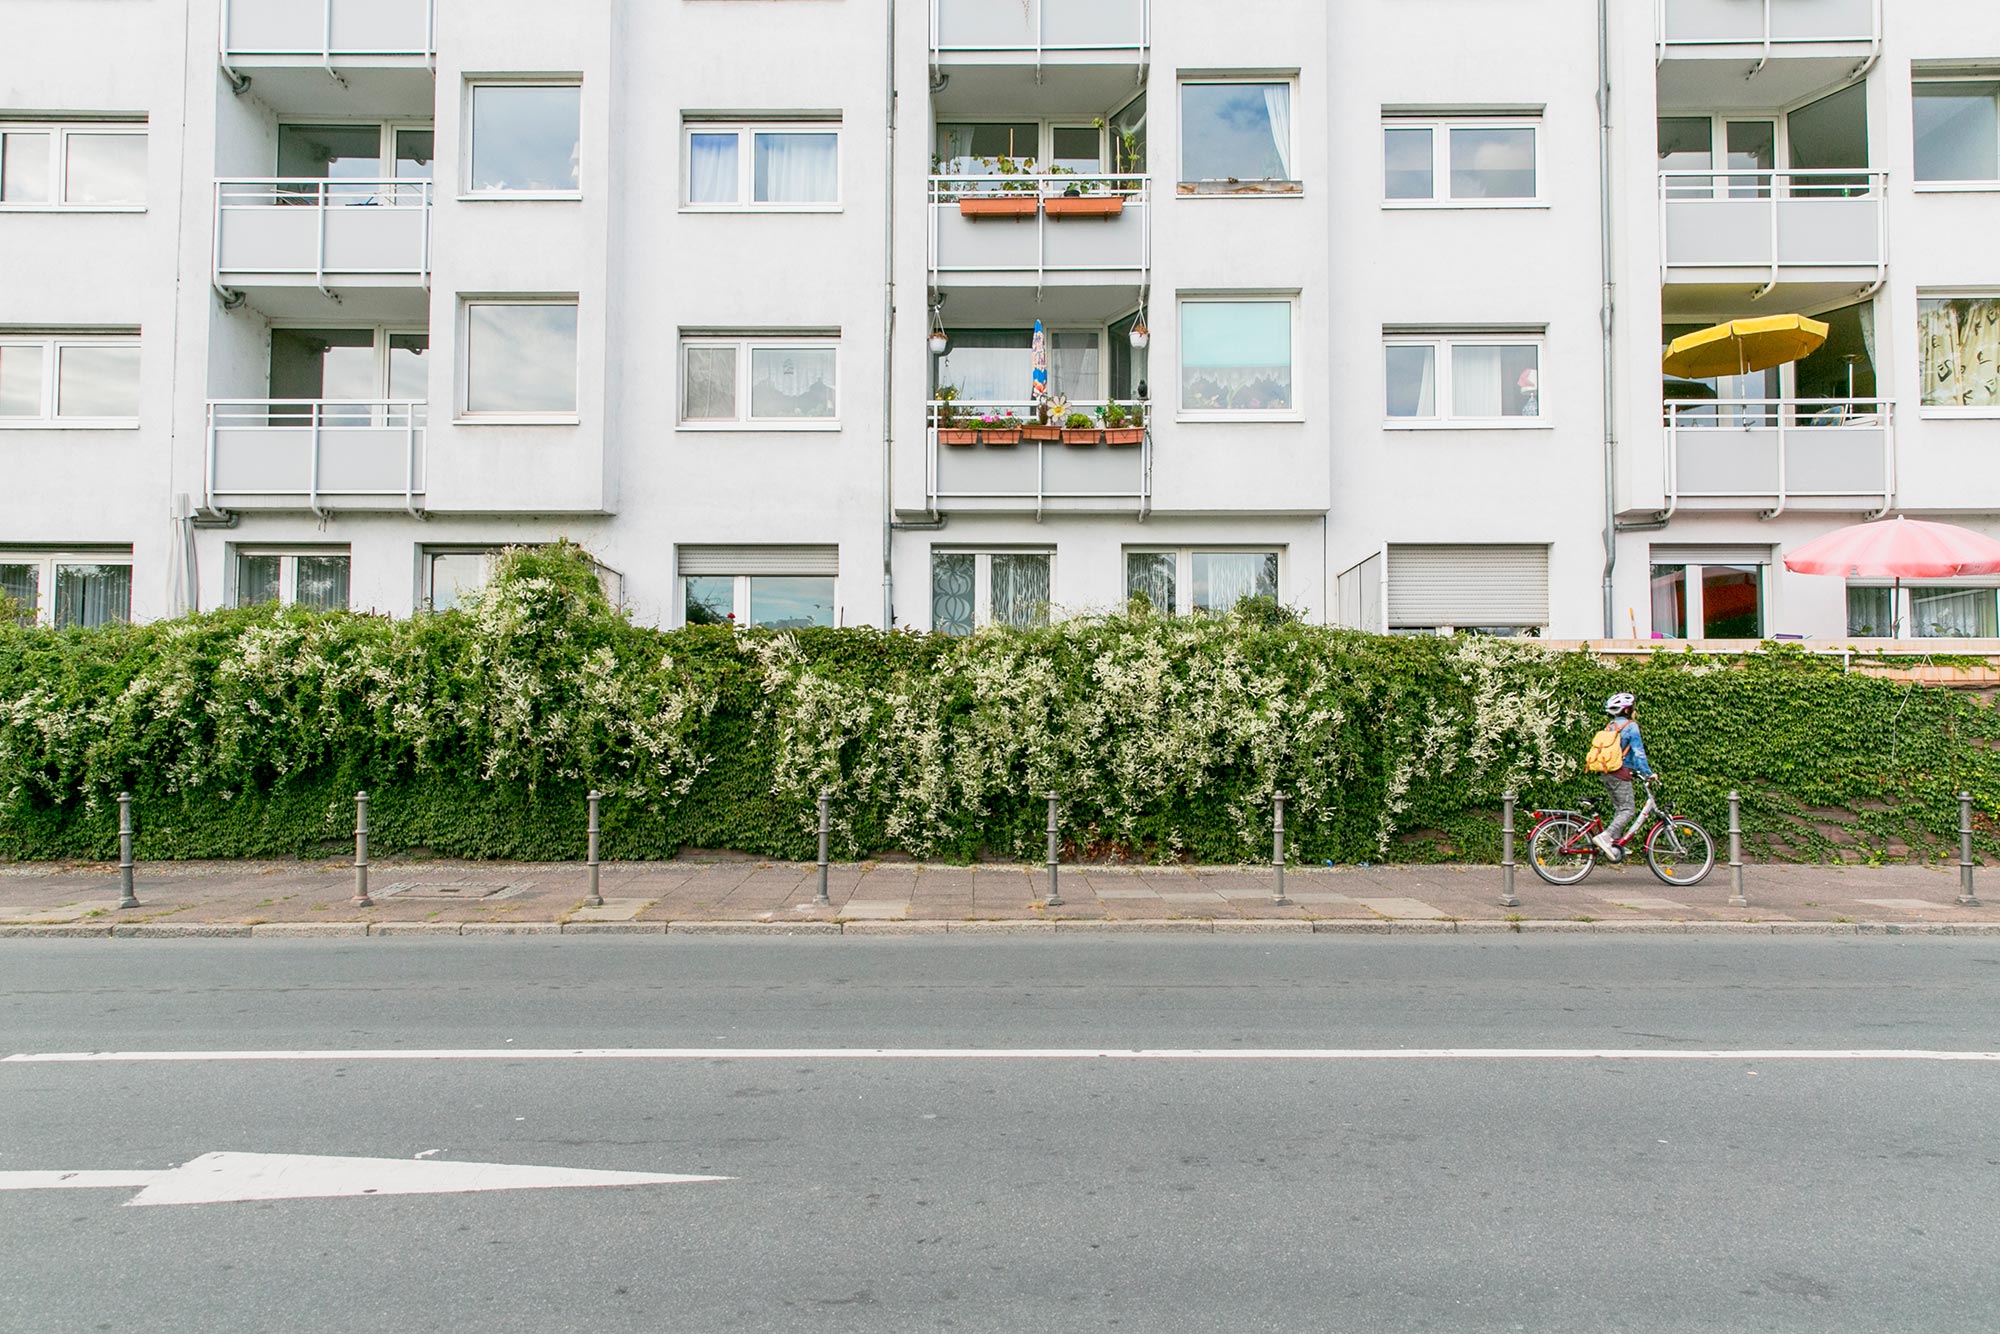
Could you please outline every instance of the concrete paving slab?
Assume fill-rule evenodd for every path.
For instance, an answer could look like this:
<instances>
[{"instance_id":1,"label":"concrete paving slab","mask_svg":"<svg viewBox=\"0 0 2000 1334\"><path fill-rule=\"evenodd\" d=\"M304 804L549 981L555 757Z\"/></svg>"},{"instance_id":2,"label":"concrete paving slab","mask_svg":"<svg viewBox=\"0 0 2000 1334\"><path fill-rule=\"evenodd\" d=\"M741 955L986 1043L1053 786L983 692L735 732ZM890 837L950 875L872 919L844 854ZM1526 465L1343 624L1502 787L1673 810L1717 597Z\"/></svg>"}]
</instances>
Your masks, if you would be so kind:
<instances>
[{"instance_id":1,"label":"concrete paving slab","mask_svg":"<svg viewBox=\"0 0 2000 1334\"><path fill-rule=\"evenodd\" d=\"M858 901L850 900L839 907L837 915L840 919L868 920L875 921L902 920L909 915L910 903L903 901Z\"/></svg>"},{"instance_id":2,"label":"concrete paving slab","mask_svg":"<svg viewBox=\"0 0 2000 1334\"><path fill-rule=\"evenodd\" d=\"M1156 891L1149 889L1117 888L1113 889L1095 889L1095 896L1101 899L1116 900L1135 900L1158 901L1161 897Z\"/></svg>"},{"instance_id":3,"label":"concrete paving slab","mask_svg":"<svg viewBox=\"0 0 2000 1334\"><path fill-rule=\"evenodd\" d=\"M1362 906L1385 917L1396 919L1441 919L1450 915L1429 904L1418 899L1400 897L1384 898L1363 898L1355 900Z\"/></svg>"},{"instance_id":4,"label":"concrete paving slab","mask_svg":"<svg viewBox=\"0 0 2000 1334\"><path fill-rule=\"evenodd\" d=\"M658 900L650 898L614 898L606 896L602 907L580 907L569 915L569 920L577 922L629 922Z\"/></svg>"},{"instance_id":5,"label":"concrete paving slab","mask_svg":"<svg viewBox=\"0 0 2000 1334\"><path fill-rule=\"evenodd\" d=\"M1611 895L1593 895L1598 901L1616 906L1639 910L1656 911L1673 911L1684 910L1689 906L1684 903L1656 896L1638 895L1619 896Z\"/></svg>"}]
</instances>

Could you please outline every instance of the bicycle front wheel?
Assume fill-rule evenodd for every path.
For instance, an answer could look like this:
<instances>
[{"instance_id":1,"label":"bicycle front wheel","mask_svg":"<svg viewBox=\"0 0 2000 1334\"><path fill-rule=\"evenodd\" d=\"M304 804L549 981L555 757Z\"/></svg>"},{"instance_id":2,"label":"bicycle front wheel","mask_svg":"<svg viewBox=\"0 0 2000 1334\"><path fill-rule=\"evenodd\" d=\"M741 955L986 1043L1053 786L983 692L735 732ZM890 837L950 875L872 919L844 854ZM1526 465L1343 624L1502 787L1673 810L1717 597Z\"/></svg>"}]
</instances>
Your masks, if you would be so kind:
<instances>
[{"instance_id":1,"label":"bicycle front wheel","mask_svg":"<svg viewBox=\"0 0 2000 1334\"><path fill-rule=\"evenodd\" d=\"M1684 887L1697 885L1705 879L1715 864L1714 842L1702 827L1686 817L1673 816L1657 825L1646 841L1647 860L1652 871L1665 884Z\"/></svg>"},{"instance_id":2,"label":"bicycle front wheel","mask_svg":"<svg viewBox=\"0 0 2000 1334\"><path fill-rule=\"evenodd\" d=\"M1571 818L1555 818L1545 822L1535 829L1530 840L1530 864L1536 875L1548 883L1561 886L1575 884L1586 878L1595 865L1596 854L1582 822Z\"/></svg>"}]
</instances>

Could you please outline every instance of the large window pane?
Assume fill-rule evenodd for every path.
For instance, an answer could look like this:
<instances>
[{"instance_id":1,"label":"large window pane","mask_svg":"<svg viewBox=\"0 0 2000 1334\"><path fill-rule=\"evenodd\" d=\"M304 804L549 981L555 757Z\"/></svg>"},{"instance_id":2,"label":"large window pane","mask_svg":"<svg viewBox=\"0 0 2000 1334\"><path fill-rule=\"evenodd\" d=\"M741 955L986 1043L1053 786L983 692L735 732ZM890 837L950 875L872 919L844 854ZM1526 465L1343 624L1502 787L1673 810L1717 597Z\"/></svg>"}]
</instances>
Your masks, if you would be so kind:
<instances>
[{"instance_id":1,"label":"large window pane","mask_svg":"<svg viewBox=\"0 0 2000 1334\"><path fill-rule=\"evenodd\" d=\"M1452 384L1453 416L1463 418L1538 417L1538 349L1533 345L1458 344L1452 347Z\"/></svg>"},{"instance_id":2,"label":"large window pane","mask_svg":"<svg viewBox=\"0 0 2000 1334\"><path fill-rule=\"evenodd\" d=\"M373 399L378 393L378 376L373 331L366 329L276 329L270 332L270 386L273 399Z\"/></svg>"},{"instance_id":3,"label":"large window pane","mask_svg":"<svg viewBox=\"0 0 2000 1334\"><path fill-rule=\"evenodd\" d=\"M467 411L477 413L568 413L577 410L577 307L569 303L479 303L468 307Z\"/></svg>"},{"instance_id":4,"label":"large window pane","mask_svg":"<svg viewBox=\"0 0 2000 1334\"><path fill-rule=\"evenodd\" d=\"M932 553L932 627L935 632L954 635L969 635L975 627L976 556L970 553Z\"/></svg>"},{"instance_id":5,"label":"large window pane","mask_svg":"<svg viewBox=\"0 0 2000 1334\"><path fill-rule=\"evenodd\" d=\"M279 602L282 557L274 554L245 554L238 554L236 569L236 603L240 608Z\"/></svg>"},{"instance_id":6,"label":"large window pane","mask_svg":"<svg viewBox=\"0 0 2000 1334\"><path fill-rule=\"evenodd\" d=\"M130 346L69 346L58 348L57 416L74 418L107 419L135 418L138 414L139 394L139 348Z\"/></svg>"},{"instance_id":7,"label":"large window pane","mask_svg":"<svg viewBox=\"0 0 2000 1334\"><path fill-rule=\"evenodd\" d=\"M1713 166L1712 127L1710 118L1704 117L1662 117L1657 123L1657 145L1658 169L1662 172L1708 172ZM1711 179L1700 176L1671 180L1667 187L1670 198L1707 198L1713 194Z\"/></svg>"},{"instance_id":8,"label":"large window pane","mask_svg":"<svg viewBox=\"0 0 2000 1334\"><path fill-rule=\"evenodd\" d=\"M1790 168L1823 172L1844 168L1865 169L1869 164L1866 112L1866 85L1857 83L1787 114ZM1866 192L1867 177L1859 172L1794 177L1789 192L1793 197L1842 197Z\"/></svg>"},{"instance_id":9,"label":"large window pane","mask_svg":"<svg viewBox=\"0 0 2000 1334\"><path fill-rule=\"evenodd\" d=\"M1433 131L1427 128L1389 128L1384 131L1385 161L1385 199L1431 199L1434 195L1434 160Z\"/></svg>"},{"instance_id":10,"label":"large window pane","mask_svg":"<svg viewBox=\"0 0 2000 1334\"><path fill-rule=\"evenodd\" d=\"M1992 408L2000 405L2000 298L1922 298L1919 303L1922 404L1928 406Z\"/></svg>"},{"instance_id":11,"label":"large window pane","mask_svg":"<svg viewBox=\"0 0 2000 1334\"><path fill-rule=\"evenodd\" d=\"M1051 130L1051 168L1084 174L1098 173L1103 170L1100 132L1093 126L1057 127Z\"/></svg>"},{"instance_id":12,"label":"large window pane","mask_svg":"<svg viewBox=\"0 0 2000 1334\"><path fill-rule=\"evenodd\" d=\"M1914 636L1956 638L2000 636L2000 624L1996 624L1996 595L1993 589L1918 588L1908 591L1911 602L1911 630Z\"/></svg>"},{"instance_id":13,"label":"large window pane","mask_svg":"<svg viewBox=\"0 0 2000 1334\"><path fill-rule=\"evenodd\" d=\"M1763 567L1756 565L1706 565L1701 567L1704 635L1709 638L1760 639L1764 633L1762 602Z\"/></svg>"},{"instance_id":14,"label":"large window pane","mask_svg":"<svg viewBox=\"0 0 2000 1334\"><path fill-rule=\"evenodd\" d=\"M1197 612L1227 613L1246 597L1277 597L1278 557L1276 552L1211 552L1197 551L1192 554L1192 605Z\"/></svg>"},{"instance_id":15,"label":"large window pane","mask_svg":"<svg viewBox=\"0 0 2000 1334\"><path fill-rule=\"evenodd\" d=\"M1039 154L1040 126L1033 122L1009 123L940 123L937 128L937 172L944 175L984 175L997 173L1003 159L1032 169Z\"/></svg>"},{"instance_id":16,"label":"large window pane","mask_svg":"<svg viewBox=\"0 0 2000 1334\"><path fill-rule=\"evenodd\" d=\"M1895 633L1894 589L1887 587L1872 587L1850 586L1847 590L1847 634L1858 637L1893 637Z\"/></svg>"},{"instance_id":17,"label":"large window pane","mask_svg":"<svg viewBox=\"0 0 2000 1334\"><path fill-rule=\"evenodd\" d=\"M344 125L281 125L278 129L278 176L288 178L380 180L383 176L381 153L381 126L368 124Z\"/></svg>"},{"instance_id":18,"label":"large window pane","mask_svg":"<svg viewBox=\"0 0 2000 1334\"><path fill-rule=\"evenodd\" d=\"M1385 348L1387 375L1387 415L1391 417L1429 418L1436 416L1436 348L1431 345L1392 345Z\"/></svg>"},{"instance_id":19,"label":"large window pane","mask_svg":"<svg viewBox=\"0 0 2000 1334\"><path fill-rule=\"evenodd\" d=\"M1147 126L1147 96L1142 92L1111 118L1112 169L1119 173L1139 174L1146 172Z\"/></svg>"},{"instance_id":20,"label":"large window pane","mask_svg":"<svg viewBox=\"0 0 2000 1334\"><path fill-rule=\"evenodd\" d=\"M777 629L834 625L834 578L818 576L754 576L749 581L749 618L752 625Z\"/></svg>"},{"instance_id":21,"label":"large window pane","mask_svg":"<svg viewBox=\"0 0 2000 1334\"><path fill-rule=\"evenodd\" d=\"M344 555L297 556L295 576L295 605L321 611L345 610L349 604L350 558Z\"/></svg>"},{"instance_id":22,"label":"large window pane","mask_svg":"<svg viewBox=\"0 0 2000 1334\"><path fill-rule=\"evenodd\" d=\"M39 565L32 563L14 564L0 564L0 597L5 599L16 623L23 625L34 624L39 606Z\"/></svg>"},{"instance_id":23,"label":"large window pane","mask_svg":"<svg viewBox=\"0 0 2000 1334\"><path fill-rule=\"evenodd\" d=\"M44 349L40 346L10 345L0 347L0 418L16 417L37 418L43 414L42 391Z\"/></svg>"},{"instance_id":24,"label":"large window pane","mask_svg":"<svg viewBox=\"0 0 2000 1334\"><path fill-rule=\"evenodd\" d=\"M736 401L737 348L733 346L691 346L684 351L683 418L687 420L733 420L737 417Z\"/></svg>"},{"instance_id":25,"label":"large window pane","mask_svg":"<svg viewBox=\"0 0 2000 1334\"><path fill-rule=\"evenodd\" d=\"M730 576L689 576L684 579L686 623L692 625L730 623L734 618L734 578Z\"/></svg>"},{"instance_id":26,"label":"large window pane","mask_svg":"<svg viewBox=\"0 0 2000 1334\"><path fill-rule=\"evenodd\" d=\"M1292 305L1283 301L1214 302L1190 301L1181 305L1182 408L1195 410L1270 411L1292 407Z\"/></svg>"},{"instance_id":27,"label":"large window pane","mask_svg":"<svg viewBox=\"0 0 2000 1334\"><path fill-rule=\"evenodd\" d=\"M514 192L573 191L579 188L580 88L575 86L531 86L485 85L473 89L472 118L471 188L476 191Z\"/></svg>"},{"instance_id":28,"label":"large window pane","mask_svg":"<svg viewBox=\"0 0 2000 1334\"><path fill-rule=\"evenodd\" d=\"M483 589L488 579L491 557L486 552L446 552L431 555L431 609L441 612L455 608L467 597Z\"/></svg>"},{"instance_id":29,"label":"large window pane","mask_svg":"<svg viewBox=\"0 0 2000 1334\"><path fill-rule=\"evenodd\" d=\"M689 135L689 166L688 199L691 204L730 204L738 202L740 185L739 156L739 134L734 131L719 132L694 132Z\"/></svg>"},{"instance_id":30,"label":"large window pane","mask_svg":"<svg viewBox=\"0 0 2000 1334\"><path fill-rule=\"evenodd\" d=\"M44 204L50 201L50 174L51 136L46 132L13 132L0 135L0 204Z\"/></svg>"},{"instance_id":31,"label":"large window pane","mask_svg":"<svg viewBox=\"0 0 2000 1334\"><path fill-rule=\"evenodd\" d=\"M1536 194L1535 129L1527 127L1513 128L1454 128L1450 130L1450 168L1451 192L1453 199L1532 199Z\"/></svg>"},{"instance_id":32,"label":"large window pane","mask_svg":"<svg viewBox=\"0 0 2000 1334\"><path fill-rule=\"evenodd\" d=\"M835 351L831 348L757 348L751 350L751 414L753 418L832 418L836 411L835 376Z\"/></svg>"},{"instance_id":33,"label":"large window pane","mask_svg":"<svg viewBox=\"0 0 2000 1334\"><path fill-rule=\"evenodd\" d=\"M388 339L389 375L388 393L391 399L407 401L425 402L428 395L428 334L389 334Z\"/></svg>"},{"instance_id":34,"label":"large window pane","mask_svg":"<svg viewBox=\"0 0 2000 1334\"><path fill-rule=\"evenodd\" d=\"M1680 565L1656 565L1651 566L1651 631L1655 638L1682 639L1687 638L1687 567Z\"/></svg>"},{"instance_id":35,"label":"large window pane","mask_svg":"<svg viewBox=\"0 0 2000 1334\"><path fill-rule=\"evenodd\" d=\"M119 134L70 134L66 140L65 202L71 204L130 205L145 202L146 137L143 133Z\"/></svg>"},{"instance_id":36,"label":"large window pane","mask_svg":"<svg viewBox=\"0 0 2000 1334\"><path fill-rule=\"evenodd\" d=\"M62 564L55 568L55 626L59 629L73 627L89 628L130 621L131 567L126 564Z\"/></svg>"},{"instance_id":37,"label":"large window pane","mask_svg":"<svg viewBox=\"0 0 2000 1334\"><path fill-rule=\"evenodd\" d=\"M825 132L760 132L754 135L753 180L754 199L763 203L832 203L838 199L837 158L837 135Z\"/></svg>"},{"instance_id":38,"label":"large window pane","mask_svg":"<svg viewBox=\"0 0 2000 1334\"><path fill-rule=\"evenodd\" d=\"M953 330L949 331L950 345L947 354L937 361L937 384L958 387L960 400L968 403L1026 401L1029 395L1032 364L1031 333L1025 329L997 330Z\"/></svg>"},{"instance_id":39,"label":"large window pane","mask_svg":"<svg viewBox=\"0 0 2000 1334\"><path fill-rule=\"evenodd\" d=\"M1182 158L1180 179L1191 182L1235 180L1239 181L1292 180L1290 86L1284 83L1188 84L1182 86Z\"/></svg>"},{"instance_id":40,"label":"large window pane","mask_svg":"<svg viewBox=\"0 0 2000 1334\"><path fill-rule=\"evenodd\" d=\"M1177 609L1176 591L1178 558L1175 552L1129 552L1126 557L1126 589L1128 599L1144 598L1151 609L1162 614L1173 614Z\"/></svg>"},{"instance_id":41,"label":"large window pane","mask_svg":"<svg viewBox=\"0 0 2000 1334\"><path fill-rule=\"evenodd\" d=\"M1776 166L1775 121L1728 121L1724 129L1727 166L1733 172L1745 172L1757 174L1733 175L1728 179L1728 195L1732 198L1769 198L1771 194L1771 177L1761 174L1771 171Z\"/></svg>"},{"instance_id":42,"label":"large window pane","mask_svg":"<svg viewBox=\"0 0 2000 1334\"><path fill-rule=\"evenodd\" d=\"M1021 627L1044 625L1048 623L1050 595L1050 557L1046 554L1006 554L991 556L990 596L992 621L997 624Z\"/></svg>"},{"instance_id":43,"label":"large window pane","mask_svg":"<svg viewBox=\"0 0 2000 1334\"><path fill-rule=\"evenodd\" d=\"M1051 392L1076 403L1097 401L1102 397L1099 354L1099 334L1095 331L1055 330L1048 333Z\"/></svg>"},{"instance_id":44,"label":"large window pane","mask_svg":"<svg viewBox=\"0 0 2000 1334\"><path fill-rule=\"evenodd\" d=\"M435 137L432 130L399 129L394 133L395 155L394 178L401 180L430 180L433 176ZM398 202L406 203L412 200L399 196Z\"/></svg>"},{"instance_id":45,"label":"large window pane","mask_svg":"<svg viewBox=\"0 0 2000 1334\"><path fill-rule=\"evenodd\" d=\"M1913 86L1916 179L1923 181L2000 181L2000 81L1918 83Z\"/></svg>"}]
</instances>

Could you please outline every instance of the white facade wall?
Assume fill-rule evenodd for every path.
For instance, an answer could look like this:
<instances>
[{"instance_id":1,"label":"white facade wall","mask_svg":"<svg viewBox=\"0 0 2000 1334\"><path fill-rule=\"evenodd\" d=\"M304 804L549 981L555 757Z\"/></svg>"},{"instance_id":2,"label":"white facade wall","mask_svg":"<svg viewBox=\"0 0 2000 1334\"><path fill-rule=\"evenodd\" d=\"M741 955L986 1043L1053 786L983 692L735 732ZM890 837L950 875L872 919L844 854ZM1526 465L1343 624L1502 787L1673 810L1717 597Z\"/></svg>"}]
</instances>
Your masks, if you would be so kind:
<instances>
[{"instance_id":1,"label":"white facade wall","mask_svg":"<svg viewBox=\"0 0 2000 1334\"><path fill-rule=\"evenodd\" d=\"M837 619L929 627L933 552L1048 551L1057 611L1103 610L1124 600L1126 550L1213 547L1280 551L1279 598L1317 620L1338 618L1340 575L1407 543L1547 547L1547 635L1651 635L1649 568L1653 547L1768 548L1765 633L1845 634L1843 585L1781 573L1782 552L1866 512L1868 505L1667 509L1657 335L1679 293L1663 292L1655 123L1692 77L1647 5L1611 5L1611 177L1599 175L1596 3L1471 0L1237 0L1223 24L1207 0L1150 0L1142 49L974 55L932 51L932 6L909 0L794 2L436 0L435 74L419 59L317 58L233 58L249 88L234 92L219 55L224 0L0 0L0 119L144 116L148 138L147 206L141 211L0 210L0 335L137 331L142 345L139 425L113 429L0 426L17 481L0 500L0 550L130 551L134 618L228 605L237 548L347 549L351 606L405 615L426 596L424 552L575 537L616 573L636 619L680 624L683 546L783 544L838 548ZM1090 120L1143 87L1148 96L1149 268L1141 277L1020 273L941 279L948 325L1114 317L1143 302L1150 331L1151 438L1145 504L932 504L928 415L934 123L946 118ZM1912 181L1911 62L2000 62L2000 11L1943 0L1894 0L1876 47L1774 53L1766 73L1715 79L1718 113L1778 115L1867 67L1870 169L1886 172L1887 263L1875 303L1878 392L1894 404L1896 512L1935 514L2000 533L1999 422L1923 411L1916 335L1919 292L1999 292L2000 193L1918 191ZM427 328L429 401L421 504L243 506L184 522L206 490L210 400L266 398L273 324ZM435 127L428 277L244 283L242 302L215 288L217 179L274 176L280 122L394 121ZM823 430L711 429L680 423L682 332L838 336L838 418ZM1501 428L1392 424L1384 408L1384 334L1453 330L1538 340L1541 416ZM825 212L701 212L682 205L688 118L837 122L840 201ZM1203 420L1178 411L1181 296L1294 297L1293 409L1277 420ZM463 414L466 297L571 297L578 311L577 411L565 420L486 422ZM1539 198L1525 206L1407 208L1383 200L1384 119L1452 113L1537 126ZM578 198L473 199L464 188L471 82L539 77L577 80L582 104ZM1212 195L1178 190L1182 79L1290 79L1295 191ZM1616 564L1605 626L1605 448L1599 191L1612 197ZM1846 304L1853 290L1743 283L1710 292L1713 318Z\"/></svg>"}]
</instances>

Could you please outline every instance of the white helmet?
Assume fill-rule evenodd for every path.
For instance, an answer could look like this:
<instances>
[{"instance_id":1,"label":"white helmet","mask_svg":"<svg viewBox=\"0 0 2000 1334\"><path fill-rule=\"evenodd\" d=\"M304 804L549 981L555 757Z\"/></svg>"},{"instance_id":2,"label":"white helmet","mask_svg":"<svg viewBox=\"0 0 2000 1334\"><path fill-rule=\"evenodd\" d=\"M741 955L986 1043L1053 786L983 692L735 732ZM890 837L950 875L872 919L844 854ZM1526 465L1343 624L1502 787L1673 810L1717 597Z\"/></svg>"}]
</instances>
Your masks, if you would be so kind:
<instances>
[{"instance_id":1,"label":"white helmet","mask_svg":"<svg viewBox=\"0 0 2000 1334\"><path fill-rule=\"evenodd\" d=\"M1629 692L1618 692L1609 697L1605 703L1605 712L1610 715L1617 715L1625 713L1633 709L1636 704L1635 696Z\"/></svg>"}]
</instances>

